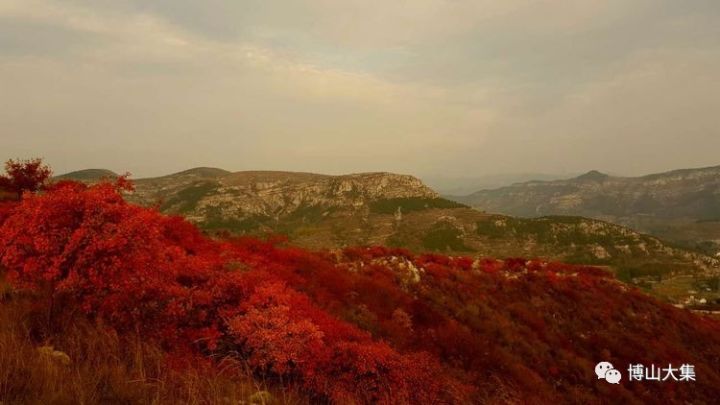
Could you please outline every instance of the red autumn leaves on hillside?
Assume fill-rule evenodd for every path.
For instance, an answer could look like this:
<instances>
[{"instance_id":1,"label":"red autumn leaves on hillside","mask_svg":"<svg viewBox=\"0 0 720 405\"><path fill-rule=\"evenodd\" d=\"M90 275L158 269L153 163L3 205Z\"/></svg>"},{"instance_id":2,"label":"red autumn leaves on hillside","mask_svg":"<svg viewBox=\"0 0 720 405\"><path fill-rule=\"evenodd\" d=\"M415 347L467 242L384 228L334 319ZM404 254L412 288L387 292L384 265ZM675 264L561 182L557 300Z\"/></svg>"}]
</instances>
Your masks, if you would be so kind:
<instances>
[{"instance_id":1,"label":"red autumn leaves on hillside","mask_svg":"<svg viewBox=\"0 0 720 405\"><path fill-rule=\"evenodd\" d=\"M379 247L347 249L341 252L313 252L286 246L281 240L265 241L247 238L211 240L182 218L164 216L153 209L130 205L121 197L131 186L125 181L90 186L69 182L52 185L39 194L25 193L20 202L6 203L0 211L0 269L17 289L32 295L47 312L49 321L77 316L98 320L122 333L135 334L160 343L172 356L236 357L266 380L302 389L313 400L337 403L600 402L610 398L623 402L713 402L720 386L720 323L665 305L623 285L600 269L523 259L500 260L413 254L404 250ZM593 365L601 360L623 365L641 362L661 364L694 363L699 380L692 384L608 384L596 379Z\"/></svg>"},{"instance_id":2,"label":"red autumn leaves on hillside","mask_svg":"<svg viewBox=\"0 0 720 405\"><path fill-rule=\"evenodd\" d=\"M332 316L313 304L307 296L290 288L276 270L282 263L273 263L273 257L255 256L239 242L216 242L205 238L191 225L179 218L166 217L153 210L127 204L120 194L120 187L108 183L90 187L75 183L63 183L40 195L25 194L22 203L11 209L0 230L0 260L9 281L20 288L39 291L52 300L51 317L78 310L90 317L103 319L122 332L138 332L147 339L157 339L173 351L240 353L258 373L299 384L313 395L339 402L399 402L454 401L466 398L470 389L446 374L439 362L416 353L401 354L385 343L373 340L370 334Z\"/></svg>"}]
</instances>

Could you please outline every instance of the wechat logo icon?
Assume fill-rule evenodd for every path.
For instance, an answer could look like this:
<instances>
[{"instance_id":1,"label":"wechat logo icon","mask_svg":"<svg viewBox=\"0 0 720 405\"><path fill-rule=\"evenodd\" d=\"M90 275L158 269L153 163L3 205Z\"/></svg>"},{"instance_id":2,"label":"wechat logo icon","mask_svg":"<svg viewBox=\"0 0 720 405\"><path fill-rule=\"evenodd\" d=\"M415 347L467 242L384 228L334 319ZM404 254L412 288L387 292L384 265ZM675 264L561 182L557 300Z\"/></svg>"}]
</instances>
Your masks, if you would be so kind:
<instances>
[{"instance_id":1,"label":"wechat logo icon","mask_svg":"<svg viewBox=\"0 0 720 405\"><path fill-rule=\"evenodd\" d=\"M608 362L599 362L595 367L595 372L598 379L602 379L606 380L609 384L618 384L622 378L621 372L614 368L612 364Z\"/></svg>"}]
</instances>

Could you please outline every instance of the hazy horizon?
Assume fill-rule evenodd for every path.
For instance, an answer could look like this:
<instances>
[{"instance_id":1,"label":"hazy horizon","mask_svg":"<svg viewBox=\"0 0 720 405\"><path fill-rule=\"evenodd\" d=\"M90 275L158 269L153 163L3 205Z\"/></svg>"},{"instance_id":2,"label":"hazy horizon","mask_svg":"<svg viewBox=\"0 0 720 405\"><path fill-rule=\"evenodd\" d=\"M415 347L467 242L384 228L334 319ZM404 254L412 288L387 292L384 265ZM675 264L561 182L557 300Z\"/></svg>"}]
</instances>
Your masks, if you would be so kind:
<instances>
[{"instance_id":1,"label":"hazy horizon","mask_svg":"<svg viewBox=\"0 0 720 405\"><path fill-rule=\"evenodd\" d=\"M334 174L375 171L407 173L424 178L467 178L529 173L574 175L592 170L634 176L676 169L719 165L720 135L720 23L720 3L708 0L681 1L459 1L425 0L406 2L304 0L274 1L210 1L0 0L0 118L3 158L43 156L58 174L86 168L104 168L145 178L208 165L231 170L284 170Z\"/></svg>"}]
</instances>

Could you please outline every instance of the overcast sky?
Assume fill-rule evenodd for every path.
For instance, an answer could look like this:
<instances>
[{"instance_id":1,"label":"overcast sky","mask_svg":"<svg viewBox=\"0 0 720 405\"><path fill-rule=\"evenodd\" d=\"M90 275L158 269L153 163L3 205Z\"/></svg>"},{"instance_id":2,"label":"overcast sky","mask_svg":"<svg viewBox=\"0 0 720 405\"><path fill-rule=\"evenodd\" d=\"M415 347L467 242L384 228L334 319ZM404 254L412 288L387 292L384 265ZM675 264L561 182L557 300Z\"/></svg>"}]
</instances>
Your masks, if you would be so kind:
<instances>
[{"instance_id":1,"label":"overcast sky","mask_svg":"<svg viewBox=\"0 0 720 405\"><path fill-rule=\"evenodd\" d=\"M632 175L685 167L720 165L720 1L714 0L236 0L0 0L0 152L2 158L42 156L59 172L92 167L131 172L137 177L165 174L196 166L214 166L234 170L262 169L342 173L365 171L392 171L428 176L480 176L503 173L577 173L592 169Z\"/></svg>"}]
</instances>

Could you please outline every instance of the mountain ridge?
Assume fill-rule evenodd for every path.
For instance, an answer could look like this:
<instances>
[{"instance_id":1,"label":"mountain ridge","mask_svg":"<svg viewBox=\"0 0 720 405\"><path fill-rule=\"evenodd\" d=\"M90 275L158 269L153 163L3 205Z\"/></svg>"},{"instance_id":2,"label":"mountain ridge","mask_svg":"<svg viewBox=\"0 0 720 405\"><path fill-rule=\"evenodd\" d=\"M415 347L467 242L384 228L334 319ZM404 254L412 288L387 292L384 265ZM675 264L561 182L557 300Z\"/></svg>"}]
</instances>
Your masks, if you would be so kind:
<instances>
[{"instance_id":1,"label":"mountain ridge","mask_svg":"<svg viewBox=\"0 0 720 405\"><path fill-rule=\"evenodd\" d=\"M545 215L578 215L609 220L614 223L613 217L644 215L662 218L689 218L697 220L720 219L720 165L696 169L683 169L637 177L624 177L610 176L593 170L579 177L563 180L526 182L489 190L481 190L466 196L449 196L448 198L485 210L517 216L534 217Z\"/></svg>"}]
</instances>

